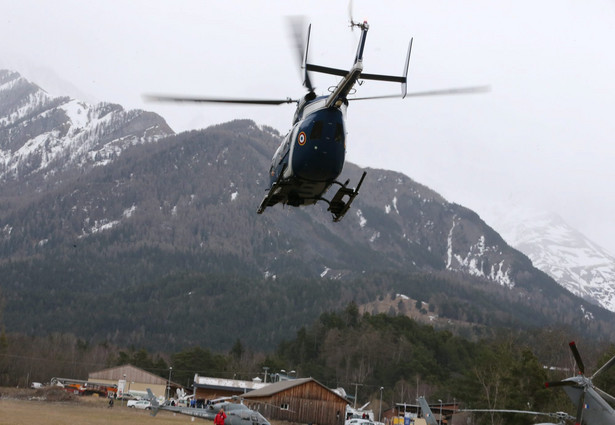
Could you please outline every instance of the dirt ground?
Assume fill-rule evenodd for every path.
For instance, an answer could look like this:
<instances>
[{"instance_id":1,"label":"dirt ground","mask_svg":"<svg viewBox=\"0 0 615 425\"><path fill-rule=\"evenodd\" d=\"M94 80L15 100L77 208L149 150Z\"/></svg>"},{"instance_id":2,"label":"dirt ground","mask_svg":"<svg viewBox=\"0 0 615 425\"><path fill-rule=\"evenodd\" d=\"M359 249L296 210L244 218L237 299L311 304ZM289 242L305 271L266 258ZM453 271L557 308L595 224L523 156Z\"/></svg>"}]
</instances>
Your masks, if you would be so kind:
<instances>
[{"instance_id":1,"label":"dirt ground","mask_svg":"<svg viewBox=\"0 0 615 425\"><path fill-rule=\"evenodd\" d=\"M0 388L0 425L90 425L128 424L133 425L154 425L193 424L213 425L212 421L169 412L161 411L153 418L149 412L126 407L121 401L116 401L113 408L109 408L107 399L95 396L76 396L59 389L41 389L37 390L8 388ZM272 421L272 425L298 425L286 422Z\"/></svg>"},{"instance_id":2,"label":"dirt ground","mask_svg":"<svg viewBox=\"0 0 615 425\"><path fill-rule=\"evenodd\" d=\"M105 425L109 424L156 425L200 423L205 425L212 422L168 412L160 412L153 418L149 412L125 407L121 401L116 401L113 408L108 408L107 399L95 396L81 397L59 392L48 393L38 390L32 390L0 388L0 425L33 425L37 424L52 425L80 424Z\"/></svg>"}]
</instances>

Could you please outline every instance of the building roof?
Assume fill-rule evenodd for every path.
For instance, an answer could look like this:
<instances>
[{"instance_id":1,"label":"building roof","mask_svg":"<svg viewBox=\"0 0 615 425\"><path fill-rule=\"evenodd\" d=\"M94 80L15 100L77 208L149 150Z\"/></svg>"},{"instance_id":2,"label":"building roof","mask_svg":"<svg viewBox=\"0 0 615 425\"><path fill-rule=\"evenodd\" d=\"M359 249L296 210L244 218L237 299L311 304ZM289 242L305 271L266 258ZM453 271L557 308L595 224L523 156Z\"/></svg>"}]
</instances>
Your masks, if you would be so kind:
<instances>
[{"instance_id":1,"label":"building roof","mask_svg":"<svg viewBox=\"0 0 615 425\"><path fill-rule=\"evenodd\" d=\"M314 382L318 385L324 388L334 394L342 400L346 401L346 399L336 392L325 386L319 382L312 378L301 378L295 379L281 381L267 385L268 386L250 392L242 396L247 399L251 398L264 397L268 397L291 388L298 386L303 385L310 382Z\"/></svg>"},{"instance_id":2,"label":"building roof","mask_svg":"<svg viewBox=\"0 0 615 425\"><path fill-rule=\"evenodd\" d=\"M89 373L88 378L90 380L107 380L118 381L122 379L129 381L155 385L167 385L167 380L161 377L129 364ZM179 385L171 383L175 386Z\"/></svg>"},{"instance_id":3,"label":"building roof","mask_svg":"<svg viewBox=\"0 0 615 425\"><path fill-rule=\"evenodd\" d=\"M270 385L269 383L263 383L260 379L257 381L245 381L241 380L217 378L200 376L197 374L194 378L194 388L207 388L220 390L248 392L262 388L262 387Z\"/></svg>"}]
</instances>

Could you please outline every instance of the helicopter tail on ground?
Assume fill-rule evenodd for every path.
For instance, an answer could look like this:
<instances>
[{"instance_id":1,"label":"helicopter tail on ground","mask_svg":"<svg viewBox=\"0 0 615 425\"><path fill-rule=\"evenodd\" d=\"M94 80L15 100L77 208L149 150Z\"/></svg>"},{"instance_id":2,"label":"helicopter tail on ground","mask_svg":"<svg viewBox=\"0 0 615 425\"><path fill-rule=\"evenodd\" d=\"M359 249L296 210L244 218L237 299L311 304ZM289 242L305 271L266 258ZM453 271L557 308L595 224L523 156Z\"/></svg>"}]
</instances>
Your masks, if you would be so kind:
<instances>
[{"instance_id":1,"label":"helicopter tail on ground","mask_svg":"<svg viewBox=\"0 0 615 425\"><path fill-rule=\"evenodd\" d=\"M146 398L146 400L150 401L152 407L150 415L155 417L159 410L160 406L160 405L156 397L153 393L150 388L147 388L147 392L148 394Z\"/></svg>"},{"instance_id":2,"label":"helicopter tail on ground","mask_svg":"<svg viewBox=\"0 0 615 425\"><path fill-rule=\"evenodd\" d=\"M421 396L421 397L418 398L418 402L421 408L423 415L424 418L429 425L438 425L438 423L429 406L425 398Z\"/></svg>"}]
</instances>

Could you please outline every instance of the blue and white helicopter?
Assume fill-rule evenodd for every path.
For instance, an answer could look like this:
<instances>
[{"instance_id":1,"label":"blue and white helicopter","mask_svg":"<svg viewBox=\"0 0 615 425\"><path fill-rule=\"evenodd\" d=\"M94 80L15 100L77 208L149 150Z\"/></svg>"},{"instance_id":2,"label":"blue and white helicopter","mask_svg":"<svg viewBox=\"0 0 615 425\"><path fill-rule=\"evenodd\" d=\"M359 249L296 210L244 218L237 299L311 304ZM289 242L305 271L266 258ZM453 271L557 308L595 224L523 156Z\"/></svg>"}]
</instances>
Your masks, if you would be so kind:
<instances>
[{"instance_id":1,"label":"blue and white helicopter","mask_svg":"<svg viewBox=\"0 0 615 425\"><path fill-rule=\"evenodd\" d=\"M298 55L304 74L303 84L309 92L300 99L256 99L234 98L184 97L157 95L147 97L153 100L189 102L266 105L297 104L292 128L284 138L273 156L269 172L271 182L257 211L260 215L267 208L279 203L294 206L309 205L324 201L336 222L343 218L358 193L365 176L364 172L355 188L348 187L349 181L342 183L337 180L344 166L346 149L346 129L345 118L349 101L358 100L472 93L488 91L488 87L475 87L407 93L407 75L412 43L410 39L403 73L399 76L363 73L363 55L369 26L367 22L358 23L351 20L349 26L359 28L361 33L353 65L350 70L346 70L311 64L308 60L309 40L311 25L308 29L307 43L302 40L301 30L294 26L294 35L297 43ZM401 83L401 94L392 96L348 97L354 90L354 86L364 80L371 80ZM339 83L326 95L318 96L310 79L309 72L329 74L341 77ZM331 199L326 199L324 195L332 185L337 185L338 189Z\"/></svg>"}]
</instances>

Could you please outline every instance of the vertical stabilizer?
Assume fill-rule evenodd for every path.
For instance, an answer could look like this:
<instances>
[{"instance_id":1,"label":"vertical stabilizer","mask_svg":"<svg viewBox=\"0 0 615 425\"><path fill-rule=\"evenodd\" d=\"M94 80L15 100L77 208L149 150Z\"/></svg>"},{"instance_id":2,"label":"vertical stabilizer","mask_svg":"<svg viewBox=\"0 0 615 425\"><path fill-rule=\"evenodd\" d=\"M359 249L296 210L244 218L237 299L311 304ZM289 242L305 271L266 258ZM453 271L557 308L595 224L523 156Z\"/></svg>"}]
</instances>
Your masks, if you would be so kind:
<instances>
[{"instance_id":1,"label":"vertical stabilizer","mask_svg":"<svg viewBox=\"0 0 615 425\"><path fill-rule=\"evenodd\" d=\"M429 425L438 425L438 423L435 418L425 398L423 397L419 397L418 400L420 406L423 414L424 419L425 419L428 424Z\"/></svg>"}]
</instances>

